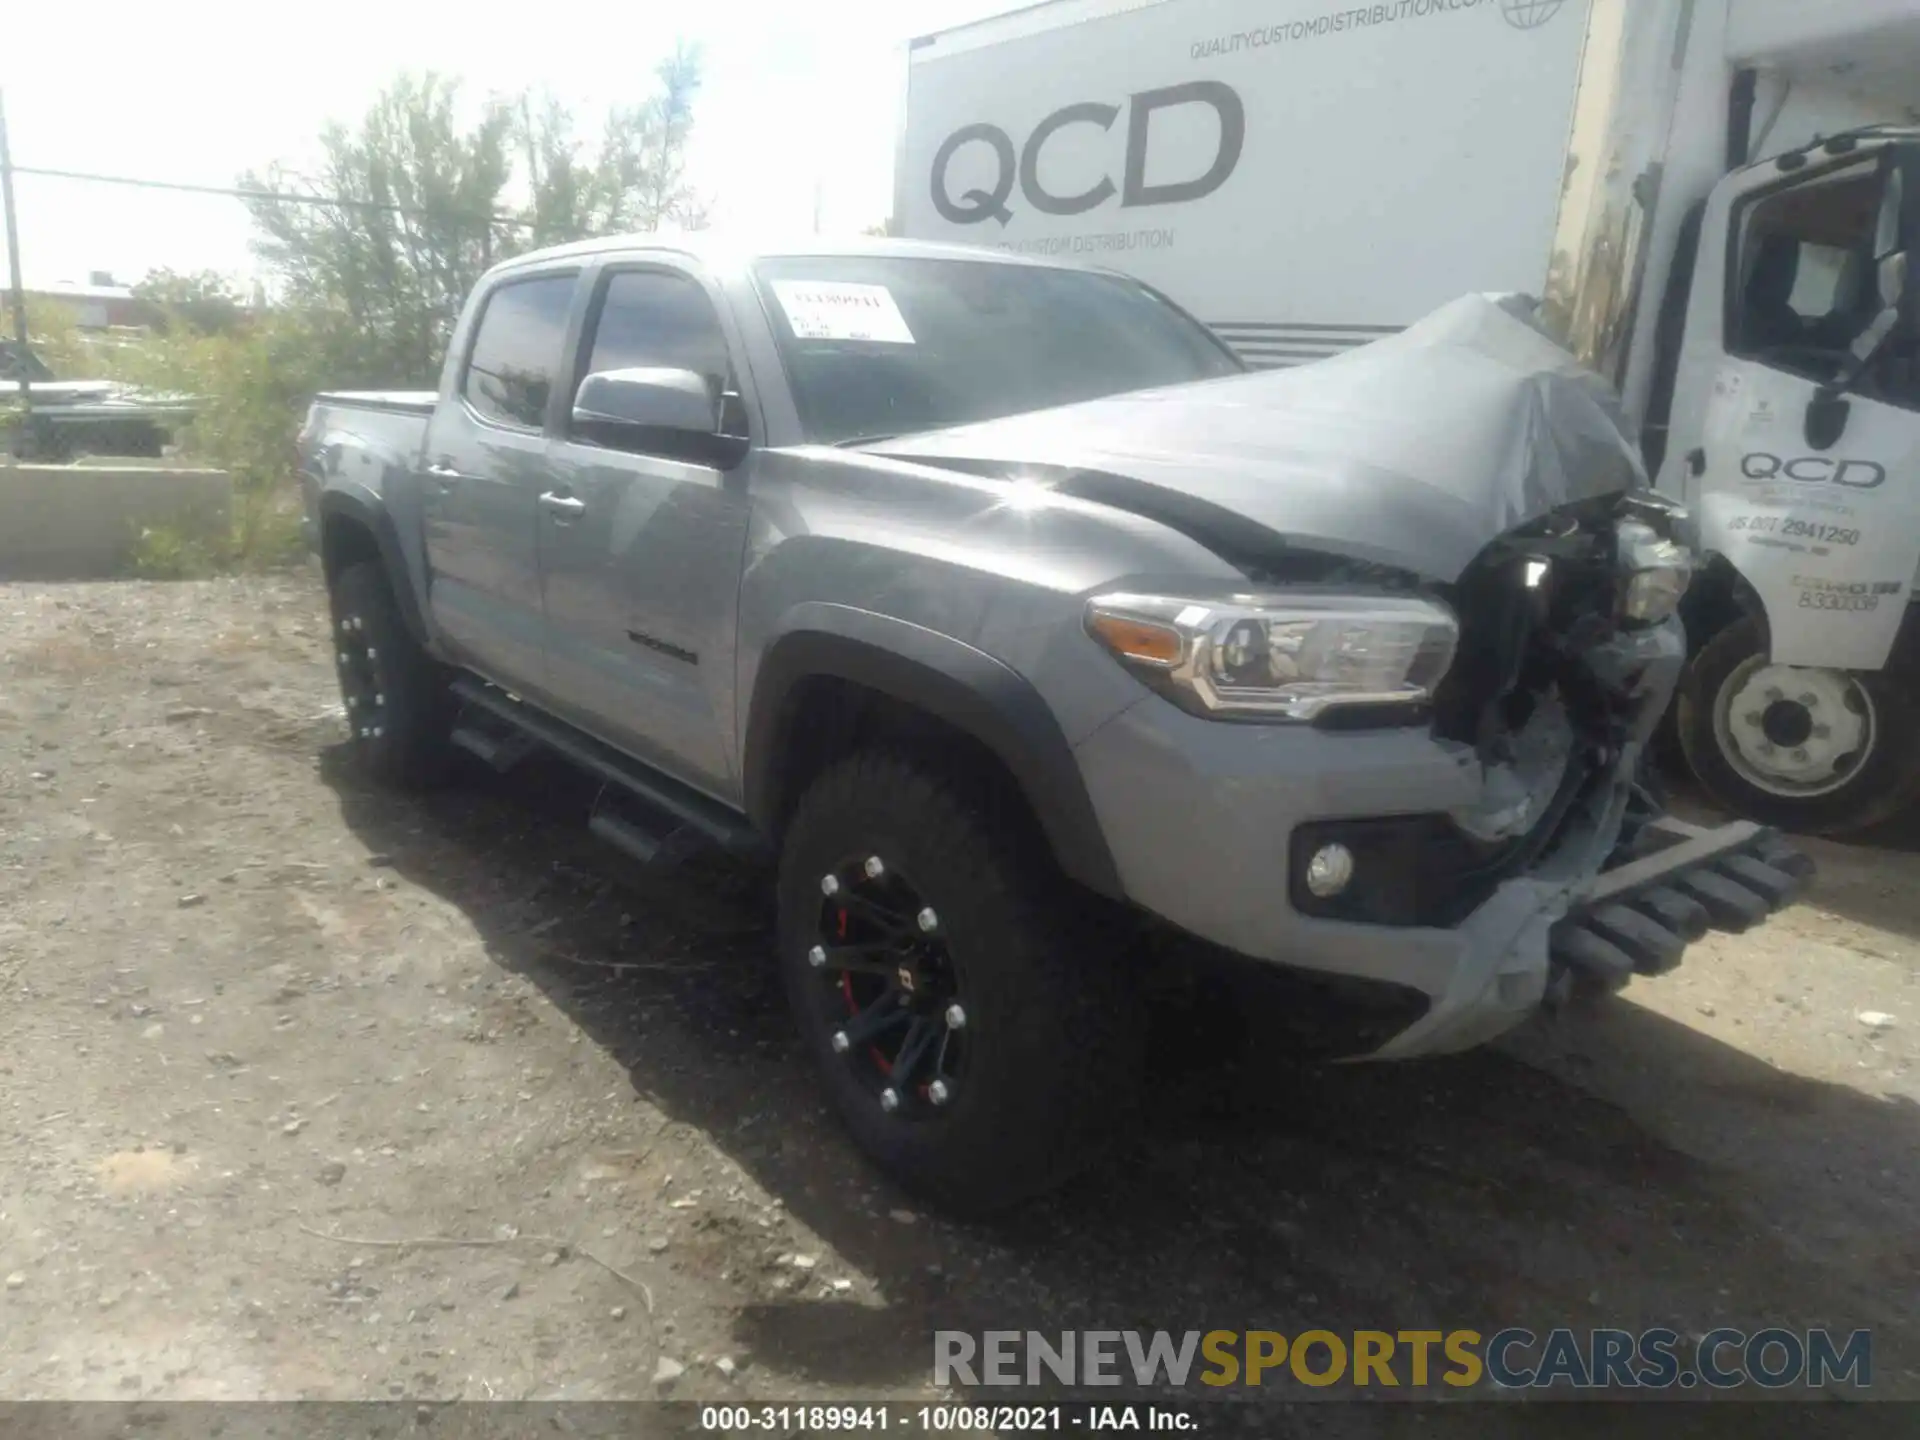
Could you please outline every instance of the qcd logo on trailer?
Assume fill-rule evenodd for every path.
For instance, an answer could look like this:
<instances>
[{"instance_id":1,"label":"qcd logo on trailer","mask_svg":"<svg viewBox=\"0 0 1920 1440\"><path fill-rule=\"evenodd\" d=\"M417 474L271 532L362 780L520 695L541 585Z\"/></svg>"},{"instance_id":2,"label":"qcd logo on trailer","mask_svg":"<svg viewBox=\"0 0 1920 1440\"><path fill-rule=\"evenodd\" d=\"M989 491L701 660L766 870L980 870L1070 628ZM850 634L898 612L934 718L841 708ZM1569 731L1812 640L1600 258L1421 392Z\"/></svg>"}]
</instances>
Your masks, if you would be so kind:
<instances>
[{"instance_id":1,"label":"qcd logo on trailer","mask_svg":"<svg viewBox=\"0 0 1920 1440\"><path fill-rule=\"evenodd\" d=\"M1057 132L1074 125L1088 125L1110 132L1121 114L1118 106L1089 101L1067 105L1042 119L1018 150L1006 131L989 123L970 124L950 134L937 150L931 166L931 195L938 213L953 224L976 224L992 218L1004 227L1014 216L1008 205L1016 186L1035 211L1054 216L1078 215L1102 205L1119 193L1121 208L1174 204L1199 199L1218 189L1233 173L1244 146L1246 125L1244 105L1232 87L1218 81L1202 80L1134 94L1128 108L1124 167L1119 187L1109 174L1078 194L1056 195L1042 186L1038 172L1042 150ZM1187 104L1212 107L1220 123L1216 154L1203 172L1187 179L1151 184L1145 179L1154 115ZM948 184L948 169L957 152L973 144L984 144L993 152L996 176L990 189L970 188L955 198Z\"/></svg>"},{"instance_id":2,"label":"qcd logo on trailer","mask_svg":"<svg viewBox=\"0 0 1920 1440\"><path fill-rule=\"evenodd\" d=\"M1887 469L1877 462L1862 460L1839 460L1822 456L1808 456L1784 458L1763 452L1754 452L1742 457L1741 470L1745 478L1756 481L1785 480L1806 484L1834 484L1855 489L1874 489L1884 484L1887 478Z\"/></svg>"}]
</instances>

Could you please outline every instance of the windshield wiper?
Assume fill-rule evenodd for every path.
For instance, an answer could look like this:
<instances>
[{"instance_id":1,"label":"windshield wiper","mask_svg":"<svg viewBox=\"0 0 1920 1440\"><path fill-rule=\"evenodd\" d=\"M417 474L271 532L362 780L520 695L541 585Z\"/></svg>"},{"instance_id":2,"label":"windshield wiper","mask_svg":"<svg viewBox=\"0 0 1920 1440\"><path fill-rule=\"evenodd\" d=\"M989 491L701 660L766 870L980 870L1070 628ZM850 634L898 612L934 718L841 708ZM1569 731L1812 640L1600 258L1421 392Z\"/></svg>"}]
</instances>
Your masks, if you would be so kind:
<instances>
[{"instance_id":1,"label":"windshield wiper","mask_svg":"<svg viewBox=\"0 0 1920 1440\"><path fill-rule=\"evenodd\" d=\"M895 433L853 436L831 442L834 448L850 448L887 441L899 437Z\"/></svg>"}]
</instances>

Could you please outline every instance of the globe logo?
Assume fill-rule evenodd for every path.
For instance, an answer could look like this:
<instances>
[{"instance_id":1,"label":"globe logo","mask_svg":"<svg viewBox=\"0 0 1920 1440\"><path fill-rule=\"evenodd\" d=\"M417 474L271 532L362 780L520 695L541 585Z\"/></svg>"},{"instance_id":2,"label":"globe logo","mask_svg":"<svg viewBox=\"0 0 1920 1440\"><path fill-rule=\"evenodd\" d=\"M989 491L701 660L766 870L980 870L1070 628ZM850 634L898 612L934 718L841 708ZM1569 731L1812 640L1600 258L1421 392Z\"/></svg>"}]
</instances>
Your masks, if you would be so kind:
<instances>
[{"instance_id":1,"label":"globe logo","mask_svg":"<svg viewBox=\"0 0 1920 1440\"><path fill-rule=\"evenodd\" d=\"M1562 7L1565 0L1501 0L1502 13L1507 22L1516 29L1531 30L1544 26Z\"/></svg>"}]
</instances>

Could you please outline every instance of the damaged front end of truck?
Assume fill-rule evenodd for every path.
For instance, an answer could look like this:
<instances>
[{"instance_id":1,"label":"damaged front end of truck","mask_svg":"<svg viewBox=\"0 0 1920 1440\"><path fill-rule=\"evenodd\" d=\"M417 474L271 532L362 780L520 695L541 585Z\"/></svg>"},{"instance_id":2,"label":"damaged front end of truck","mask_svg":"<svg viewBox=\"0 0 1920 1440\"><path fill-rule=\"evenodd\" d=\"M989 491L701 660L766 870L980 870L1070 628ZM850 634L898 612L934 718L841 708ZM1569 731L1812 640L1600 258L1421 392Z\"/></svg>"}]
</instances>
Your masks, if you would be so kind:
<instances>
[{"instance_id":1,"label":"damaged front end of truck","mask_svg":"<svg viewBox=\"0 0 1920 1440\"><path fill-rule=\"evenodd\" d=\"M1417 978L1423 1012L1372 1052L1384 1058L1466 1048L1499 1034L1542 1005L1668 970L1710 928L1742 930L1790 901L1811 875L1811 863L1782 838L1752 825L1694 828L1668 816L1645 781L1647 750L1687 656L1678 608L1693 562L1678 536L1686 515L1653 494L1611 390L1537 327L1525 302L1468 297L1400 335L1330 362L1091 402L887 442L884 453L987 474L1016 472L1056 493L1147 517L1203 545L1237 572L1233 593L1180 589L1095 596L1089 626L1142 625L1164 655L1116 653L1143 682L1190 715L1290 730L1284 745L1239 748L1183 777L1184 803L1210 819L1187 836L1170 882L1157 855L1140 866L1154 912L1244 955L1336 975ZM1394 686L1348 686L1318 651L1343 650L1352 675L1383 673L1377 647L1403 607L1432 616L1436 600L1453 620L1440 656L1431 635ZM1180 745L1141 712L1096 738L1082 762L1136 784ZM1272 833L1286 834L1286 913L1250 910L1227 883ZM1391 763L1408 778L1398 807L1361 773L1336 731L1396 736ZM1144 853L1165 843L1178 803L1141 804ZM1220 704L1227 688L1297 697L1268 706ZM1351 615L1352 635L1329 643L1323 614ZM1249 769L1222 785L1217 774L1241 762Z\"/></svg>"}]
</instances>

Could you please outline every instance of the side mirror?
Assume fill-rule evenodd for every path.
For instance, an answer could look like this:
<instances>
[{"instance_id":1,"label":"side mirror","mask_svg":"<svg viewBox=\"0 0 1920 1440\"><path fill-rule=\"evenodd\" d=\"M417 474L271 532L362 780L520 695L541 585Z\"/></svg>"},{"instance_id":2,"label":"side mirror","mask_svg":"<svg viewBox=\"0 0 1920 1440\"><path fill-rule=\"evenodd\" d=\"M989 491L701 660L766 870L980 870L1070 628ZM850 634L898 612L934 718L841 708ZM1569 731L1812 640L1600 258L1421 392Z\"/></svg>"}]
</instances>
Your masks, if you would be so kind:
<instances>
[{"instance_id":1,"label":"side mirror","mask_svg":"<svg viewBox=\"0 0 1920 1440\"><path fill-rule=\"evenodd\" d=\"M1817 451L1827 451L1843 437L1850 416L1851 404L1836 385L1828 384L1817 388L1807 407L1804 424L1804 437L1809 447Z\"/></svg>"},{"instance_id":2,"label":"side mirror","mask_svg":"<svg viewBox=\"0 0 1920 1440\"><path fill-rule=\"evenodd\" d=\"M573 425L590 433L629 430L677 432L683 435L716 436L720 429L720 405L704 378L691 370L666 368L631 368L590 373L580 384L572 410Z\"/></svg>"}]
</instances>

